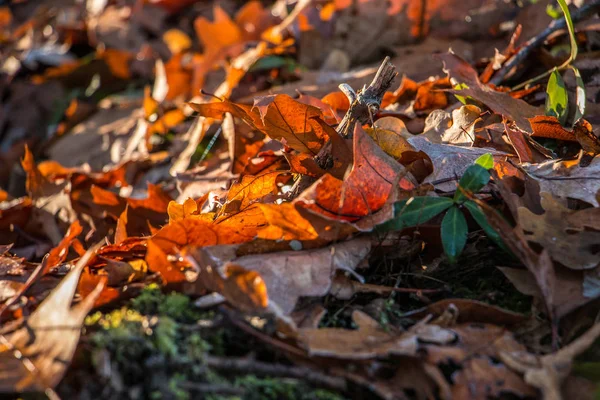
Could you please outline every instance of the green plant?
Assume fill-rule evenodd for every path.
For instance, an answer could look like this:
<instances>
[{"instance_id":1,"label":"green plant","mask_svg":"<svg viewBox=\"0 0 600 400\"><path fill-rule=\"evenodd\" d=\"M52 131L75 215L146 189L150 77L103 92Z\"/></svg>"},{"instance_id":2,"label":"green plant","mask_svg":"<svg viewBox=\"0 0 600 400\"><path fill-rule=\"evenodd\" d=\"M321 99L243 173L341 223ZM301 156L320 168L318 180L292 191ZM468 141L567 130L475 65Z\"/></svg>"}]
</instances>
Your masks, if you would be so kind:
<instances>
[{"instance_id":1,"label":"green plant","mask_svg":"<svg viewBox=\"0 0 600 400\"><path fill-rule=\"evenodd\" d=\"M578 47L575 35L574 27L568 7L565 0L557 0L561 10L564 15L569 33L570 45L570 54L567 60L559 66L522 84L521 86L531 83L550 75L546 90L546 105L545 107L546 115L555 116L563 126L566 126L569 109L567 90L563 79L560 72L568 68L572 70L575 76L577 88L576 91L576 108L573 122L577 121L585 114L586 102L584 84L579 71L576 67L572 65L576 58L578 53Z\"/></svg>"},{"instance_id":2,"label":"green plant","mask_svg":"<svg viewBox=\"0 0 600 400\"><path fill-rule=\"evenodd\" d=\"M399 230L419 225L430 220L441 213L446 212L441 224L441 233L443 248L450 261L455 262L465 246L468 232L468 227L466 219L462 210L466 209L487 235L504 249L504 244L496 231L492 228L480 207L471 198L472 194L477 192L489 182L490 178L489 169L493 167L493 157L488 153L478 158L473 165L469 167L459 181L459 186L453 198L443 197L414 197L394 204L394 218L377 227L379 231Z\"/></svg>"}]
</instances>

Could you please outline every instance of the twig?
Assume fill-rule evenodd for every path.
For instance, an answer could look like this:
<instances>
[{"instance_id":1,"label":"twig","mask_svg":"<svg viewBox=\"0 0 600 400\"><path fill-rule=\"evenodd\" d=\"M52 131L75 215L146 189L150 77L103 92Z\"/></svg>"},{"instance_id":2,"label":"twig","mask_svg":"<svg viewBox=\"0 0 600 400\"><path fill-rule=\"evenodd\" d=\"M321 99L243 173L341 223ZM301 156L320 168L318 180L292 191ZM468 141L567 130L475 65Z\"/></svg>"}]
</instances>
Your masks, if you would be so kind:
<instances>
[{"instance_id":1,"label":"twig","mask_svg":"<svg viewBox=\"0 0 600 400\"><path fill-rule=\"evenodd\" d=\"M207 366L216 369L241 372L280 377L286 377L298 379L319 386L339 391L346 391L347 387L345 379L324 374L306 367L298 367L281 364L260 362L253 359L241 358L227 358L223 357L207 356L205 360Z\"/></svg>"},{"instance_id":2,"label":"twig","mask_svg":"<svg viewBox=\"0 0 600 400\"><path fill-rule=\"evenodd\" d=\"M564 17L560 19L552 21L547 28L540 33L523 44L520 49L494 76L489 82L495 85L502 83L507 74L514 68L523 62L530 54L534 50L541 46L552 33L566 27L566 21ZM594 0L581 7L571 14L572 22L576 23L592 15L600 10L600 0Z\"/></svg>"},{"instance_id":3,"label":"twig","mask_svg":"<svg viewBox=\"0 0 600 400\"><path fill-rule=\"evenodd\" d=\"M355 124L358 122L365 124L372 120L373 116L377 114L382 100L385 93L390 86L397 74L395 66L390 62L390 58L386 57L379 68L375 76L369 86L365 87L356 94L349 85L345 84L340 85L340 89L348 98L351 106L338 126L336 130L340 135L349 139L352 138Z\"/></svg>"},{"instance_id":4,"label":"twig","mask_svg":"<svg viewBox=\"0 0 600 400\"><path fill-rule=\"evenodd\" d=\"M306 352L285 342L276 339L247 325L247 324L237 319L232 310L225 306L220 306L219 310L225 314L229 319L231 323L240 329L264 342L289 354L304 358L308 358Z\"/></svg>"},{"instance_id":5,"label":"twig","mask_svg":"<svg viewBox=\"0 0 600 400\"><path fill-rule=\"evenodd\" d=\"M336 130L341 136L347 139L352 139L354 128L357 122L365 124L373 120L373 116L378 113L384 94L388 90L397 74L395 66L390 62L390 58L386 57L380 66L375 76L369 85L356 92L348 84L343 84L339 85L340 90L348 97L350 106ZM322 169L326 170L331 168L333 164L332 155L332 142L330 139L321 149L315 157L315 161ZM315 180L315 178L303 174L295 183L290 193L290 198L296 197L312 184Z\"/></svg>"}]
</instances>

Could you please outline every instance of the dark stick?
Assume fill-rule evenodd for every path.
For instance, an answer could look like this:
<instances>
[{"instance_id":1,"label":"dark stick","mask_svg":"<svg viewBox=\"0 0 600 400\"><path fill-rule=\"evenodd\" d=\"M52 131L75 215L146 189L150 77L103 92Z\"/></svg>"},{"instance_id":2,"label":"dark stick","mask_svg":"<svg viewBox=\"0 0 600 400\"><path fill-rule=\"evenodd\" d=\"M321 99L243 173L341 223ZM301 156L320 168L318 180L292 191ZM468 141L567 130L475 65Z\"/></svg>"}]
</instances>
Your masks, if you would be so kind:
<instances>
[{"instance_id":1,"label":"dark stick","mask_svg":"<svg viewBox=\"0 0 600 400\"><path fill-rule=\"evenodd\" d=\"M211 368L230 371L244 372L262 375L293 378L307 382L316 385L339 391L345 391L347 387L345 379L326 375L305 367L297 367L280 364L274 364L257 361L253 359L241 358L231 358L208 356L205 359L206 365Z\"/></svg>"},{"instance_id":2,"label":"dark stick","mask_svg":"<svg viewBox=\"0 0 600 400\"><path fill-rule=\"evenodd\" d=\"M489 82L495 85L502 83L507 74L514 68L523 62L530 54L534 50L541 46L552 33L566 27L566 21L564 17L561 19L552 21L546 29L539 34L532 38L522 45L519 51L499 70L496 73ZM600 10L600 0L594 0L585 4L570 15L574 24L592 15Z\"/></svg>"},{"instance_id":3,"label":"dark stick","mask_svg":"<svg viewBox=\"0 0 600 400\"><path fill-rule=\"evenodd\" d=\"M356 123L367 124L378 112L384 95L391 85L393 80L397 75L395 66L390 62L390 58L386 57L379 68L375 76L369 86L362 88L357 94L348 84L340 84L340 89L349 99L350 107L335 130L345 139L352 139L353 134ZM332 143L330 139L321 149L315 157L316 163L322 168L326 170L332 167ZM295 198L307 188L314 183L316 179L310 176L302 175L294 184L293 188L289 192L291 198Z\"/></svg>"}]
</instances>

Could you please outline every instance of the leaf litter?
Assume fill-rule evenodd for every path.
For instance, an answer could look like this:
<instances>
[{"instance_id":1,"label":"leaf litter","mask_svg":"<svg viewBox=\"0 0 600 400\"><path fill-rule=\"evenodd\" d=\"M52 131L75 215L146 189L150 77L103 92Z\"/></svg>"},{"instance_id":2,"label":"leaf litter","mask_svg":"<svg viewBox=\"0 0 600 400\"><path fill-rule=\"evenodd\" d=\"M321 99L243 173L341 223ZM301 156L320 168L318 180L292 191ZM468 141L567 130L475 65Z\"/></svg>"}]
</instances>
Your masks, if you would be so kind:
<instances>
[{"instance_id":1,"label":"leaf litter","mask_svg":"<svg viewBox=\"0 0 600 400\"><path fill-rule=\"evenodd\" d=\"M596 63L599 1L514 3L443 0L249 2L176 0L110 2L91 0L84 3L21 2L0 6L0 89L3 105L0 115L0 315L1 393L40 392L51 398L381 398L385 399L592 398L600 393L598 375L586 373L599 353L600 255L600 195ZM546 6L548 18L530 18Z\"/></svg>"}]
</instances>

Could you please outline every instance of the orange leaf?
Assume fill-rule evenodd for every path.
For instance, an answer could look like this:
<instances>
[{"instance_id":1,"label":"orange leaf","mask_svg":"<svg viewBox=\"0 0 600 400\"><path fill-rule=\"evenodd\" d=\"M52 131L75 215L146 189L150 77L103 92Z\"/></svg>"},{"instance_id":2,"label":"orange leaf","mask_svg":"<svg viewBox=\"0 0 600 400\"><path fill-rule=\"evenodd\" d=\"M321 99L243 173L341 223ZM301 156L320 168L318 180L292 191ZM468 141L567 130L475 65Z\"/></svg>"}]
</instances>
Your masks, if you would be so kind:
<instances>
[{"instance_id":1,"label":"orange leaf","mask_svg":"<svg viewBox=\"0 0 600 400\"><path fill-rule=\"evenodd\" d=\"M245 175L240 182L234 183L228 191L226 200L221 210L222 215L235 213L243 210L253 203L260 201L265 202L269 202L265 197L270 196L274 201L280 189L279 184L285 181L290 176L286 172L280 171L273 171L257 176Z\"/></svg>"},{"instance_id":2,"label":"orange leaf","mask_svg":"<svg viewBox=\"0 0 600 400\"><path fill-rule=\"evenodd\" d=\"M187 198L182 205L172 200L168 205L167 211L169 216L169 223L191 217L196 217L199 215L198 204L191 198Z\"/></svg>"},{"instance_id":3,"label":"orange leaf","mask_svg":"<svg viewBox=\"0 0 600 400\"><path fill-rule=\"evenodd\" d=\"M120 79L127 80L131 79L131 74L129 64L133 58L133 55L127 52L121 50L115 49L106 49L98 53L98 59L104 60L111 72L114 76Z\"/></svg>"},{"instance_id":4,"label":"orange leaf","mask_svg":"<svg viewBox=\"0 0 600 400\"><path fill-rule=\"evenodd\" d=\"M446 93L439 89L447 89L452 87L449 78L444 78L433 81L427 81L424 83L420 83L416 93L415 101L413 107L414 111L422 111L436 109L442 109L446 107L448 103Z\"/></svg>"},{"instance_id":5,"label":"orange leaf","mask_svg":"<svg viewBox=\"0 0 600 400\"><path fill-rule=\"evenodd\" d=\"M140 200L131 198L127 199L127 203L134 208L145 208L154 211L158 213L167 213L168 205L172 198L157 185L152 184L148 183L148 198Z\"/></svg>"},{"instance_id":6,"label":"orange leaf","mask_svg":"<svg viewBox=\"0 0 600 400\"><path fill-rule=\"evenodd\" d=\"M26 144L24 158L22 159L21 164L26 173L27 177L26 182L26 187L27 191L34 199L42 195L46 186L51 185L51 184L43 175L40 171L36 165L32 154L27 145Z\"/></svg>"},{"instance_id":7,"label":"orange leaf","mask_svg":"<svg viewBox=\"0 0 600 400\"><path fill-rule=\"evenodd\" d=\"M198 36L204 47L206 56L216 54L224 48L235 44L242 41L242 33L238 26L236 25L222 8L217 5L214 8L214 22L209 21L203 17L198 17L194 22L194 27Z\"/></svg>"},{"instance_id":8,"label":"orange leaf","mask_svg":"<svg viewBox=\"0 0 600 400\"><path fill-rule=\"evenodd\" d=\"M195 219L184 219L168 224L161 229L150 239L157 245L167 254L174 254L181 249L187 246L195 246L200 247L221 244L229 244L242 243L248 241L248 237L239 235L238 230L243 227L236 227L221 225L217 225L206 221Z\"/></svg>"},{"instance_id":9,"label":"orange leaf","mask_svg":"<svg viewBox=\"0 0 600 400\"><path fill-rule=\"evenodd\" d=\"M350 174L342 181L328 174L323 176L294 201L297 205L332 219L348 221L356 221L363 217L370 215L381 209L387 201L393 189L397 187L400 173L405 171L403 166L398 163L385 153L365 132L361 127L357 125L354 134L354 163Z\"/></svg>"},{"instance_id":10,"label":"orange leaf","mask_svg":"<svg viewBox=\"0 0 600 400\"><path fill-rule=\"evenodd\" d=\"M280 95L257 98L253 107L226 101L215 103L207 103L203 104L189 103L192 108L203 116L218 119L222 119L225 113L229 112L242 119L251 126L271 137L300 152L316 155L321 147L327 135L316 119L323 119L323 114L318 108L298 102L287 95Z\"/></svg>"},{"instance_id":11,"label":"orange leaf","mask_svg":"<svg viewBox=\"0 0 600 400\"><path fill-rule=\"evenodd\" d=\"M127 215L128 211L128 205L123 212L122 212L117 221L117 226L116 224L114 243L119 244L128 238L127 231L127 225L128 219Z\"/></svg>"},{"instance_id":12,"label":"orange leaf","mask_svg":"<svg viewBox=\"0 0 600 400\"><path fill-rule=\"evenodd\" d=\"M50 251L48 255L44 260L44 267L41 274L46 274L54 267L58 265L63 262L66 258L68 254L68 250L72 243L78 235L82 233L83 229L81 225L77 219L75 222L73 222L67 231L65 236L57 246Z\"/></svg>"},{"instance_id":13,"label":"orange leaf","mask_svg":"<svg viewBox=\"0 0 600 400\"><path fill-rule=\"evenodd\" d=\"M576 141L575 135L564 128L562 126L556 117L550 116L538 116L529 119L533 133L531 136L571 141Z\"/></svg>"},{"instance_id":14,"label":"orange leaf","mask_svg":"<svg viewBox=\"0 0 600 400\"><path fill-rule=\"evenodd\" d=\"M163 279L165 284L172 284L186 281L185 275L182 268L176 263L170 261L167 254L154 240L150 239L147 243L147 252L145 258L149 269L153 272L159 273Z\"/></svg>"},{"instance_id":15,"label":"orange leaf","mask_svg":"<svg viewBox=\"0 0 600 400\"><path fill-rule=\"evenodd\" d=\"M264 31L268 28L271 21L270 10L265 10L261 2L254 0L246 3L237 13L235 17L235 22L242 31L243 39L247 41L254 40L259 40L262 33Z\"/></svg>"},{"instance_id":16,"label":"orange leaf","mask_svg":"<svg viewBox=\"0 0 600 400\"><path fill-rule=\"evenodd\" d=\"M272 240L295 240L306 241L319 239L319 235L314 228L311 223L307 220L299 213L294 205L290 203L285 203L281 204L257 204L269 225L258 232L260 238Z\"/></svg>"},{"instance_id":17,"label":"orange leaf","mask_svg":"<svg viewBox=\"0 0 600 400\"><path fill-rule=\"evenodd\" d=\"M182 53L191 48L192 42L189 36L181 30L173 28L168 30L164 32L162 38L173 55L177 54Z\"/></svg>"}]
</instances>

